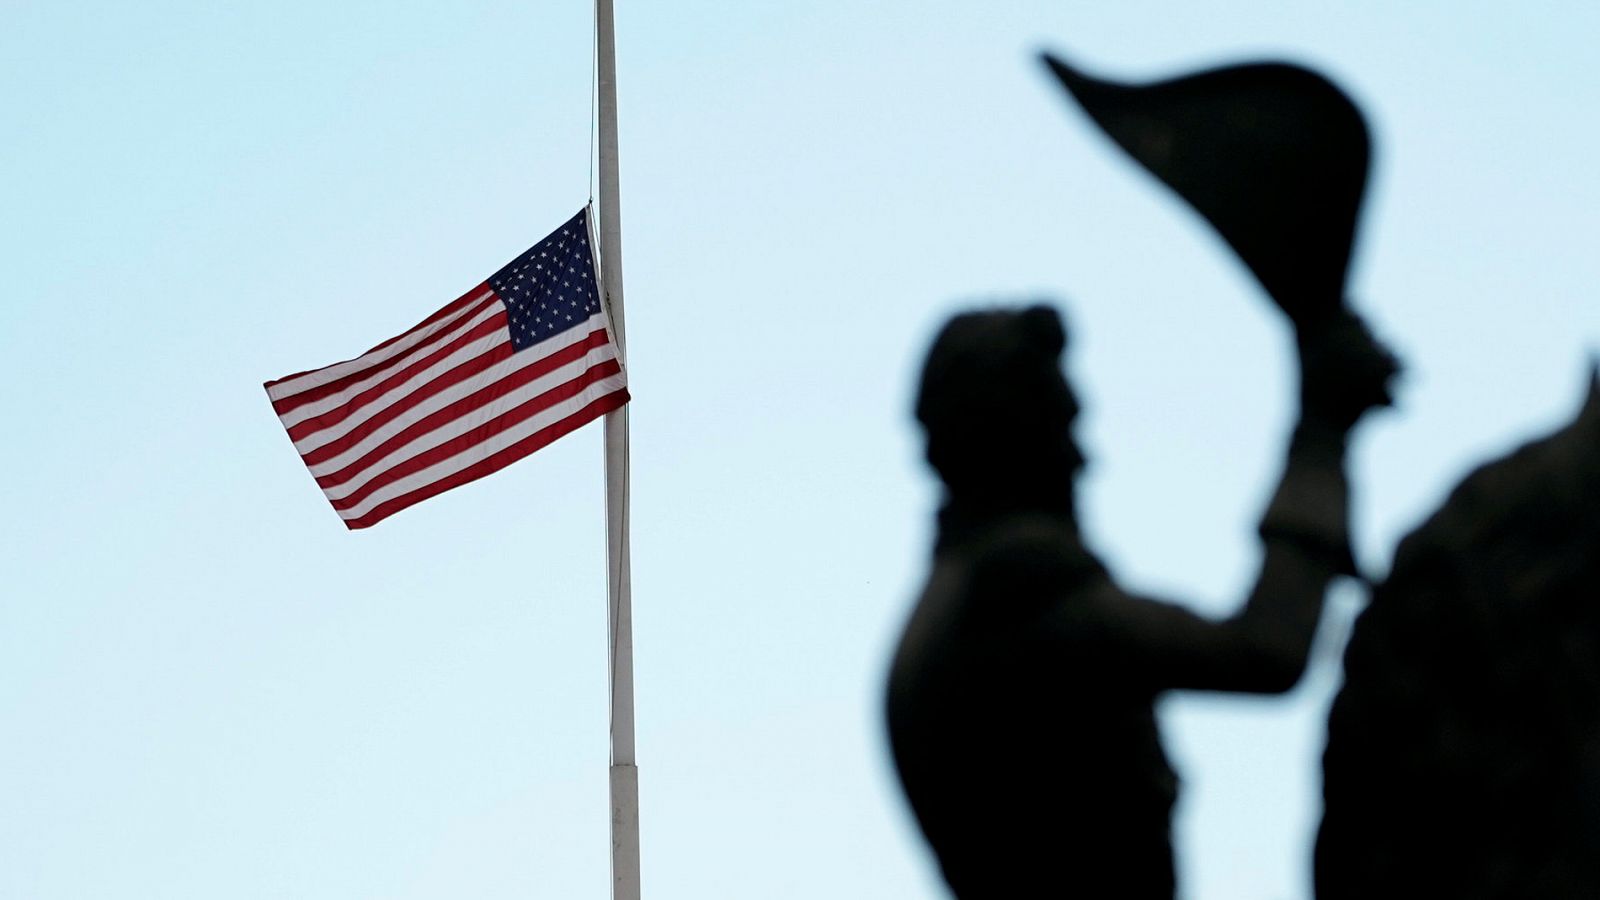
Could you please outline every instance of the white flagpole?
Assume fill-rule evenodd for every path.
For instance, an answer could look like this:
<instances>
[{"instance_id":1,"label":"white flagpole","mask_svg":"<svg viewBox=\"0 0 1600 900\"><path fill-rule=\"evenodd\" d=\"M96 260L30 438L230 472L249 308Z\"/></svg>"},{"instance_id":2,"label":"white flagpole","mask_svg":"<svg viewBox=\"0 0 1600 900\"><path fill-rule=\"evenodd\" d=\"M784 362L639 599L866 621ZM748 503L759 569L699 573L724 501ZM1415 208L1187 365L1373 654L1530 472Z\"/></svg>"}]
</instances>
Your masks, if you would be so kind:
<instances>
[{"instance_id":1,"label":"white flagpole","mask_svg":"<svg viewBox=\"0 0 1600 900\"><path fill-rule=\"evenodd\" d=\"M640 867L637 770L635 760L629 520L629 472L628 407L623 407L604 416L608 569L608 608L611 757L610 764L612 900L637 900L640 896ZM596 0L596 31L598 82L599 225L602 277L613 338L620 357L626 360L623 309L614 29L612 0Z\"/></svg>"}]
</instances>

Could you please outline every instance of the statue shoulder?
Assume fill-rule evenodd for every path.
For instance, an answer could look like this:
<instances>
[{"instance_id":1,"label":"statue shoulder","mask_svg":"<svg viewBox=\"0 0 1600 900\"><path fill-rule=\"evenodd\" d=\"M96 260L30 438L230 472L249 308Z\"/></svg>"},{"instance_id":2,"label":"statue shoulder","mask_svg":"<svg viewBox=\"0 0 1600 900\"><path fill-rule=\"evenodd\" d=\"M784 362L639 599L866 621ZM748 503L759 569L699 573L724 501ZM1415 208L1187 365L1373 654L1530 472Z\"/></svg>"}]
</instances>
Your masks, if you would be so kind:
<instances>
[{"instance_id":1,"label":"statue shoulder","mask_svg":"<svg viewBox=\"0 0 1600 900\"><path fill-rule=\"evenodd\" d=\"M998 524L973 544L970 566L971 582L974 589L982 592L999 591L1014 595L1045 594L1057 597L1062 590L1070 590L1106 578L1106 571L1097 558L1085 548L1077 530L1070 521L1051 516L1017 516Z\"/></svg>"}]
</instances>

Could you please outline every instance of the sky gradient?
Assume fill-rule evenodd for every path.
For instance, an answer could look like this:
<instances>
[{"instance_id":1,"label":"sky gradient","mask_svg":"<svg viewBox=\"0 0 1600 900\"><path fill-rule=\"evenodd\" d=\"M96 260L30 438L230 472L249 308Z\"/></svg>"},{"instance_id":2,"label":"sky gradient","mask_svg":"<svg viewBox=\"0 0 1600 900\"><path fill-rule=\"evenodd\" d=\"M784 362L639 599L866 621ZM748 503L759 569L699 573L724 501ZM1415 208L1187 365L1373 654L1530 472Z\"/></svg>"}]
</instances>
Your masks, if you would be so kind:
<instances>
[{"instance_id":1,"label":"sky gradient","mask_svg":"<svg viewBox=\"0 0 1600 900\"><path fill-rule=\"evenodd\" d=\"M1375 168L1352 271L1352 299L1409 364L1399 410L1366 426L1354 446L1357 554L1372 571L1472 465L1554 427L1575 411L1600 332L1600 170L1596 169L1600 10L1587 3L1375 3L720 3L617 5L624 259L633 433L635 623L644 892L647 898L922 898L943 890L892 777L879 708L888 655L928 559L936 493L907 410L917 362L939 321L965 306L1048 299L1069 317L1068 369L1086 403L1083 519L1092 544L1125 584L1222 615L1243 599L1260 558L1254 535L1293 411L1289 336L1247 273L1201 222L1121 156L1052 85L1035 56L1048 46L1101 75L1141 79L1236 59L1282 58L1322 68L1363 104L1375 134ZM499 474L424 503L365 533L346 534L290 447L260 387L265 380L350 357L444 305L572 215L590 196L590 10L585 4L57 4L0 4L0 379L6 479L0 501L0 896L24 898L603 898L607 888L605 619L600 429L593 425ZM1306 900L1322 726L1343 633L1363 595L1342 585L1309 678L1290 696L1264 701L1180 694L1161 707L1170 752L1186 786L1176 822L1181 893L1190 900ZM1017 763L1050 766L1051 747Z\"/></svg>"}]
</instances>

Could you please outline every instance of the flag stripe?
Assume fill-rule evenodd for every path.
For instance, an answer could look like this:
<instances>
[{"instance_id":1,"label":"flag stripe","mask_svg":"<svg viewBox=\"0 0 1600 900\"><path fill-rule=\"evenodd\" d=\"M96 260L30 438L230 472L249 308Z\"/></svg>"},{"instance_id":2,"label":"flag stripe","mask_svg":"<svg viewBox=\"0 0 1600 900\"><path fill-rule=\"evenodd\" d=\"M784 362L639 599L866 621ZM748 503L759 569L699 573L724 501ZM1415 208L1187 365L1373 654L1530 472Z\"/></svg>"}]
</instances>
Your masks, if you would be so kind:
<instances>
[{"instance_id":1,"label":"flag stripe","mask_svg":"<svg viewBox=\"0 0 1600 900\"><path fill-rule=\"evenodd\" d=\"M455 313L465 306L475 305L482 300L488 287L486 282L478 285L430 316L406 332L384 341L367 351L363 356L369 355L385 348L405 338L413 333L429 326Z\"/></svg>"},{"instance_id":2,"label":"flag stripe","mask_svg":"<svg viewBox=\"0 0 1600 900\"><path fill-rule=\"evenodd\" d=\"M364 516L351 517L341 513L347 527L353 530L368 527L396 512L450 489L493 473L605 414L620 408L630 400L626 390L619 390L600 397L577 412L528 436L519 442L496 452L470 466L404 494L380 503Z\"/></svg>"},{"instance_id":3,"label":"flag stripe","mask_svg":"<svg viewBox=\"0 0 1600 900\"><path fill-rule=\"evenodd\" d=\"M413 386L481 355L496 346L509 343L504 312L496 314L421 356L407 361L397 370L378 373L371 380L350 386L349 393L330 398L281 416L298 448L306 451L359 424L363 412L379 402L389 402L404 395ZM301 440L352 419L344 427L307 446Z\"/></svg>"},{"instance_id":4,"label":"flag stripe","mask_svg":"<svg viewBox=\"0 0 1600 900\"><path fill-rule=\"evenodd\" d=\"M578 327L555 335L529 353L514 353L508 332L503 327L494 335L480 340L419 373L403 384L387 387L382 396L363 399L364 405L340 421L331 415L322 430L312 431L309 426L290 428L291 439L309 462L320 462L340 449L324 451L324 447L350 439L359 440L359 433L383 422L391 409L401 411L441 390L468 379L509 357L516 360L507 371L533 364L539 357L564 350L575 342L583 342L586 332L599 331L604 334L604 316L596 316Z\"/></svg>"},{"instance_id":5,"label":"flag stripe","mask_svg":"<svg viewBox=\"0 0 1600 900\"><path fill-rule=\"evenodd\" d=\"M532 354L513 354L507 343L436 380L423 385L400 401L383 408L362 423L360 427L303 455L313 474L320 476L336 471L423 418L446 408L454 408L458 401L481 393L485 387L507 377L530 379L545 376L559 368L590 356L596 362L615 356L603 329L592 332L586 341L562 349L545 357L529 358Z\"/></svg>"},{"instance_id":6,"label":"flag stripe","mask_svg":"<svg viewBox=\"0 0 1600 900\"><path fill-rule=\"evenodd\" d=\"M608 345L585 354L577 347L576 358L545 365L527 367L500 380L479 387L471 393L431 411L421 410L322 464L308 466L320 486L329 490L352 481L389 458L405 459L397 454L426 438L436 444L453 435L451 428L468 414L492 403L497 403L499 409L507 409L528 398L535 397L590 373L613 374L620 370Z\"/></svg>"},{"instance_id":7,"label":"flag stripe","mask_svg":"<svg viewBox=\"0 0 1600 900\"><path fill-rule=\"evenodd\" d=\"M462 436L451 443L461 445L436 448L406 462L403 476L390 478L386 472L382 487L364 493L359 500L334 501L334 505L344 519L362 518L385 501L404 495L417 488L470 468L483 459L493 457L504 450L517 446L525 439L569 417L587 410L592 403L609 395L619 395L626 401L625 380L620 373L588 386L575 381L556 390L570 395L552 406L546 406L512 426L491 431L485 426ZM473 453L461 453L468 447L476 448Z\"/></svg>"},{"instance_id":8,"label":"flag stripe","mask_svg":"<svg viewBox=\"0 0 1600 900\"><path fill-rule=\"evenodd\" d=\"M497 321L504 323L506 314L503 305L492 296L482 306L473 308L465 318L455 321L446 329L432 335L426 340L396 356L359 371L277 402L274 406L281 418L291 425L336 408L371 385L382 381L394 372L408 368L418 360L432 356L440 347L458 344L465 335L486 333L494 328L486 323Z\"/></svg>"},{"instance_id":9,"label":"flag stripe","mask_svg":"<svg viewBox=\"0 0 1600 900\"><path fill-rule=\"evenodd\" d=\"M267 383L268 394L274 401L297 394L365 369L401 354L447 328L453 323L477 310L485 300L494 297L486 283L481 285L467 296L471 299L448 315L442 316L430 324L417 326L407 333L380 345L356 358Z\"/></svg>"},{"instance_id":10,"label":"flag stripe","mask_svg":"<svg viewBox=\"0 0 1600 900\"><path fill-rule=\"evenodd\" d=\"M375 470L363 478L322 489L336 510L345 510L361 504L376 491L396 481L448 460L505 431L546 413L556 405L577 395L602 377L592 369L538 393L514 392L488 405L469 412L446 427L435 430L424 449L407 448L408 452L392 456L393 464Z\"/></svg>"},{"instance_id":11,"label":"flag stripe","mask_svg":"<svg viewBox=\"0 0 1600 900\"><path fill-rule=\"evenodd\" d=\"M392 357L376 361L373 365L276 402L274 409L294 422L326 411L365 387L433 352L441 345L457 341L464 334L482 330L483 323L505 315L504 305L491 293L482 304L471 308L460 318L456 319L418 344Z\"/></svg>"},{"instance_id":12,"label":"flag stripe","mask_svg":"<svg viewBox=\"0 0 1600 900\"><path fill-rule=\"evenodd\" d=\"M333 426L294 443L314 473L324 471L316 467L348 451L376 433L390 433L393 423L418 411L429 411L448 401L442 398L459 396L462 390L477 390L489 377L483 374L515 358L514 350L508 341L502 341L483 354L457 366L436 379L422 383L394 403L373 407L365 417L355 416L339 424L348 430Z\"/></svg>"}]
</instances>

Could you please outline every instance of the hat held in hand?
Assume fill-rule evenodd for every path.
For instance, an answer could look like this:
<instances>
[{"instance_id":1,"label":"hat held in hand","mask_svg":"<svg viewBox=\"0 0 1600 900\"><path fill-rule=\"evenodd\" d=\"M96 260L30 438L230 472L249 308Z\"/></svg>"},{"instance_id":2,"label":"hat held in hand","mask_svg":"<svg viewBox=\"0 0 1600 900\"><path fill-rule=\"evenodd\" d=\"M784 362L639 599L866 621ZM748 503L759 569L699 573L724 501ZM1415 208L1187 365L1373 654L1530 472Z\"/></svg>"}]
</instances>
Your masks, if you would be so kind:
<instances>
[{"instance_id":1,"label":"hat held in hand","mask_svg":"<svg viewBox=\"0 0 1600 900\"><path fill-rule=\"evenodd\" d=\"M1274 301L1297 325L1332 315L1344 306L1345 280L1370 157L1368 130L1358 109L1344 93L1319 74L1281 62L1229 66L1148 84L1124 84L1092 78L1048 53L1045 62L1094 121L1128 153L1205 217L1253 272Z\"/></svg>"}]
</instances>

